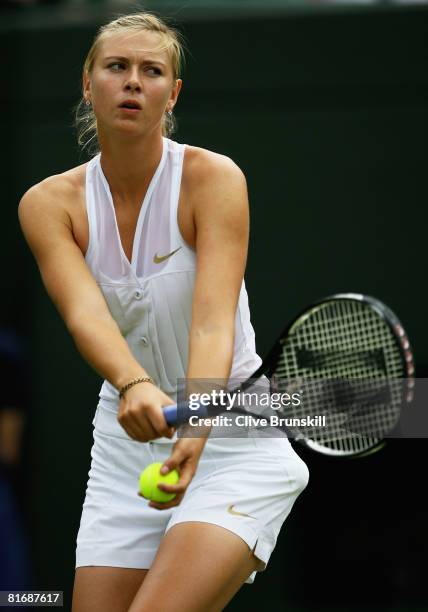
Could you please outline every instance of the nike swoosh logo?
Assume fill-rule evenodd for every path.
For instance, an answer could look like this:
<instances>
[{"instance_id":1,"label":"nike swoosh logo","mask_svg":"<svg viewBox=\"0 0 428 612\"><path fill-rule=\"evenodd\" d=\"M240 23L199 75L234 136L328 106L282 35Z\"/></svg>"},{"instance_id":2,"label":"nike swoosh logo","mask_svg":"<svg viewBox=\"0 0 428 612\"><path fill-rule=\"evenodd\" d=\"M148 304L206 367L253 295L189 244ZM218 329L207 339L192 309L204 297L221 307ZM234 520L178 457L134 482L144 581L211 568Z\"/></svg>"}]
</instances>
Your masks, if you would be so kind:
<instances>
[{"instance_id":1,"label":"nike swoosh logo","mask_svg":"<svg viewBox=\"0 0 428 612\"><path fill-rule=\"evenodd\" d=\"M154 255L153 262L157 264L161 263L169 258L182 248L181 246L179 247L170 253L166 255L162 256L158 256L157 253Z\"/></svg>"},{"instance_id":2,"label":"nike swoosh logo","mask_svg":"<svg viewBox=\"0 0 428 612\"><path fill-rule=\"evenodd\" d=\"M230 505L227 510L228 512L229 513L236 516L241 516L250 518L254 519L256 518L252 516L244 513L239 512L235 510L234 509L234 505Z\"/></svg>"}]
</instances>

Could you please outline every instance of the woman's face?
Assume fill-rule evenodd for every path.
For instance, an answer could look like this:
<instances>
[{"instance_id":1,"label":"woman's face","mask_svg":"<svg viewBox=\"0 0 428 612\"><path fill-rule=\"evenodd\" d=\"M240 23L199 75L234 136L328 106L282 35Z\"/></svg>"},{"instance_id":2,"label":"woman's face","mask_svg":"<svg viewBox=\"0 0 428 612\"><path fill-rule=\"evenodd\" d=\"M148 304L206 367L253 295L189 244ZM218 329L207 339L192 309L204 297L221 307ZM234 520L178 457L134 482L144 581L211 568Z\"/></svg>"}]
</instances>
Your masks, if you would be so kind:
<instances>
[{"instance_id":1,"label":"woman's face","mask_svg":"<svg viewBox=\"0 0 428 612\"><path fill-rule=\"evenodd\" d=\"M97 120L97 128L99 136L119 130L140 136L161 128L162 119L165 112L172 109L177 99L181 86L181 80L174 78L170 57L166 50L159 50L162 40L159 34L147 31L135 32L125 32L112 34L102 41L95 57L91 74L84 74L84 98L91 101ZM133 108L127 108L130 104Z\"/></svg>"}]
</instances>

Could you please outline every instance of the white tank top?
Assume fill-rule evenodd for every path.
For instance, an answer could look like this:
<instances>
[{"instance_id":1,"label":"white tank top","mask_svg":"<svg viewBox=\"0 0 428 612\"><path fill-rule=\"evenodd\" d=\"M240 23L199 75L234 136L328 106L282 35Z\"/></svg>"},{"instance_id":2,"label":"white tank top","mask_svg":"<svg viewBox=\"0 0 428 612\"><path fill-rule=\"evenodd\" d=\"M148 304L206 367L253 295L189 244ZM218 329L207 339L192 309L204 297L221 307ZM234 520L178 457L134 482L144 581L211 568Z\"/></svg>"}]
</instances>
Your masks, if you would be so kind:
<instances>
[{"instance_id":1,"label":"white tank top","mask_svg":"<svg viewBox=\"0 0 428 612\"><path fill-rule=\"evenodd\" d=\"M163 137L163 154L154 174L141 207L136 227L131 263L127 258L121 244L111 192L100 163L100 153L87 164L86 181L86 202L89 225L89 244L85 259L105 298L112 316L116 321L134 356L163 391L173 399L177 398L177 380L185 378L188 361L193 289L196 269L196 253L183 239L178 226L177 214L185 146ZM240 292L235 319L235 336L233 362L230 378L246 379L260 366L261 360L255 349L255 336L250 320L247 292L243 281ZM118 390L105 379L100 392L100 398L118 402Z\"/></svg>"}]
</instances>

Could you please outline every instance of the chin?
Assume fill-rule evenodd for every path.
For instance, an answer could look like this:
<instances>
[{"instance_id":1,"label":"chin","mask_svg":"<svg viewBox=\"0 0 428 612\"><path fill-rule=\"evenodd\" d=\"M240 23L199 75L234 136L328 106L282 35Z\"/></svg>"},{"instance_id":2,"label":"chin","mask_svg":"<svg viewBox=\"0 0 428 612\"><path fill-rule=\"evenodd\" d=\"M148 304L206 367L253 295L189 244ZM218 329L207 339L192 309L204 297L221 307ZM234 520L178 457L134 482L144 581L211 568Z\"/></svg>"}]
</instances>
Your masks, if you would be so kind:
<instances>
[{"instance_id":1,"label":"chin","mask_svg":"<svg viewBox=\"0 0 428 612\"><path fill-rule=\"evenodd\" d=\"M143 125L139 123L127 120L121 120L113 126L113 130L116 131L125 132L131 134L135 134L144 132L147 130L147 126Z\"/></svg>"},{"instance_id":2,"label":"chin","mask_svg":"<svg viewBox=\"0 0 428 612\"><path fill-rule=\"evenodd\" d=\"M149 129L147 126L143 126L122 126L118 129L114 130L116 134L120 134L128 138L131 143L134 139L139 139L148 133Z\"/></svg>"}]
</instances>

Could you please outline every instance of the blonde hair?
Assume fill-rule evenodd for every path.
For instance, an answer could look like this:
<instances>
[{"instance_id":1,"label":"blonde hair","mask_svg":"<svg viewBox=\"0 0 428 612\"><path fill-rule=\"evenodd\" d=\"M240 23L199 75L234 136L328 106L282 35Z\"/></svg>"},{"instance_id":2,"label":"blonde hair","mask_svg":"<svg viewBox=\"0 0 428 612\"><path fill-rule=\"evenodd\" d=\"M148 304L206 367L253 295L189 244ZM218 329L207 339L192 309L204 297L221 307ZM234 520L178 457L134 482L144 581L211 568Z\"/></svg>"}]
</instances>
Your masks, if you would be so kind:
<instances>
[{"instance_id":1,"label":"blonde hair","mask_svg":"<svg viewBox=\"0 0 428 612\"><path fill-rule=\"evenodd\" d=\"M111 34L127 31L148 31L160 34L162 41L159 50L166 50L170 58L173 71L173 79L179 78L184 60L184 46L181 33L154 14L149 12L140 12L132 14L123 15L99 28L84 63L83 72L91 73L98 50L104 39ZM97 134L97 121L92 106L87 106L83 96L74 110L75 116L75 125L78 143L82 150L86 148L89 155L95 155L99 149ZM173 116L165 113L162 122L162 132L165 137L170 135L176 130L176 121Z\"/></svg>"}]
</instances>

